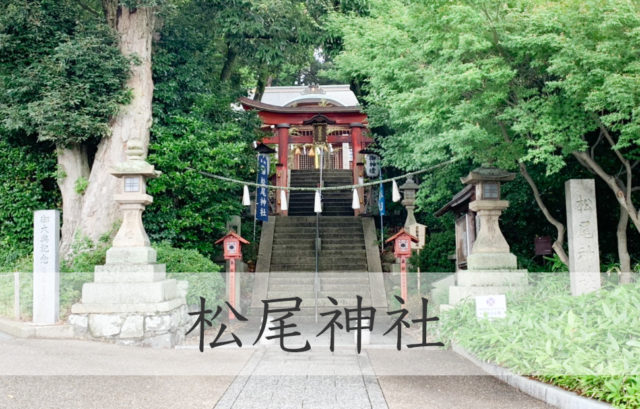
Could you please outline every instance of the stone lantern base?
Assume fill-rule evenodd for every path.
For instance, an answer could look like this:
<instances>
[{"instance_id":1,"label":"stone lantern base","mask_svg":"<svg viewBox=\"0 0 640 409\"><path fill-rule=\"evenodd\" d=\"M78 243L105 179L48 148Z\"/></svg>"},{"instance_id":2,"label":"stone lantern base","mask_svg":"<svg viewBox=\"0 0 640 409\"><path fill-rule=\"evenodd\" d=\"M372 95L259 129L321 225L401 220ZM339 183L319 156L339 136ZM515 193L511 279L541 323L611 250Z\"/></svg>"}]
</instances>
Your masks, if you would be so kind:
<instances>
[{"instance_id":1,"label":"stone lantern base","mask_svg":"<svg viewBox=\"0 0 640 409\"><path fill-rule=\"evenodd\" d=\"M74 326L75 336L127 345L134 345L169 348L181 343L191 323L185 300L187 282L166 279L165 264L108 264L103 266L96 266L94 282L83 285L81 302L72 306L72 314L69 318L69 323Z\"/></svg>"},{"instance_id":2,"label":"stone lantern base","mask_svg":"<svg viewBox=\"0 0 640 409\"><path fill-rule=\"evenodd\" d=\"M527 270L497 271L493 270L485 271L480 271L460 270L455 275L455 285L449 286L449 304L454 305L466 298L474 298L475 296L505 294L509 293L520 292L526 289L528 284Z\"/></svg>"}]
</instances>

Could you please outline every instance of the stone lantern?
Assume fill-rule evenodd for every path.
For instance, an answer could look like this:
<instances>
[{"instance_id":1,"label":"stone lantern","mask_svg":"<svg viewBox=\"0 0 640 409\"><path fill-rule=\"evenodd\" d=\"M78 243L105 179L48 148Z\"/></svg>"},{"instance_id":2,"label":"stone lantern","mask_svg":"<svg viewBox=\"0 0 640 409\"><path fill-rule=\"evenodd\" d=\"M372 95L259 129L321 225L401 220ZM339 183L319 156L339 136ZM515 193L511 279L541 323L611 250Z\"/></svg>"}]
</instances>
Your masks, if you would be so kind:
<instances>
[{"instance_id":1,"label":"stone lantern","mask_svg":"<svg viewBox=\"0 0 640 409\"><path fill-rule=\"evenodd\" d=\"M120 193L114 195L114 199L120 206L123 216L122 224L113 241L113 246L107 251L106 260L107 264L131 263L136 264L152 264L156 262L156 251L150 247L150 242L142 222L142 213L147 205L153 203L153 198L146 193L146 180L157 177L161 172L155 170L153 166L145 161L143 147L133 139L128 145L126 153L127 159L114 167L112 174L121 179L120 188Z\"/></svg>"},{"instance_id":2,"label":"stone lantern","mask_svg":"<svg viewBox=\"0 0 640 409\"><path fill-rule=\"evenodd\" d=\"M403 192L403 199L401 203L406 207L407 211L407 218L405 222L405 228L417 224L414 214L416 193L419 187L414 181L411 174L407 178L404 184L398 188Z\"/></svg>"},{"instance_id":3,"label":"stone lantern","mask_svg":"<svg viewBox=\"0 0 640 409\"><path fill-rule=\"evenodd\" d=\"M475 186L475 200L469 203L469 208L478 214L480 228L467 261L469 270L508 270L517 268L517 261L516 256L510 253L510 249L499 227L499 218L503 210L508 207L509 202L501 199L501 183L513 180L516 174L492 167L481 167L472 171L465 177L461 178L462 183Z\"/></svg>"},{"instance_id":4,"label":"stone lantern","mask_svg":"<svg viewBox=\"0 0 640 409\"><path fill-rule=\"evenodd\" d=\"M129 140L126 154L126 160L114 167L112 174L120 179L120 187L113 199L119 204L123 217L122 224L106 254L106 265L95 266L94 281L83 284L81 301L73 306L69 320L76 336L128 345L140 345L156 347L171 347L183 341L190 322L185 299L187 283L166 278L166 265L156 263L156 251L152 248L142 222L142 213L147 205L152 204L152 197L146 193L146 180L158 176L153 166L145 161L143 147L135 140Z\"/></svg>"}]
</instances>

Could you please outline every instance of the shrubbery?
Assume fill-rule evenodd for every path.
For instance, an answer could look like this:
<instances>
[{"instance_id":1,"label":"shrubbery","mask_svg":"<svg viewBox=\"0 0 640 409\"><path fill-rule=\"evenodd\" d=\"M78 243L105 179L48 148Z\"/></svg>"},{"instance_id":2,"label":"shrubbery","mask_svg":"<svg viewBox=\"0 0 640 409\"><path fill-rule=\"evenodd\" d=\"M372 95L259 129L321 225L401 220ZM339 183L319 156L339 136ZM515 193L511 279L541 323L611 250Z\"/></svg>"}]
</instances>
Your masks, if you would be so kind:
<instances>
[{"instance_id":1,"label":"shrubbery","mask_svg":"<svg viewBox=\"0 0 640 409\"><path fill-rule=\"evenodd\" d=\"M221 267L195 250L189 250L173 248L168 243L164 242L154 246L158 253L157 261L166 265L168 278L187 281L189 285L187 295L187 303L191 305L198 304L200 295L207 299L209 305L215 305L221 301L225 291L225 283L223 277L220 273ZM93 281L93 272L95 265L104 265L108 246L107 241L101 241L96 246L88 242L77 244L74 248L74 256L71 260L61 263L60 292L60 308L62 317L68 314L72 305L80 300L83 283ZM32 313L32 273L32 257L28 255L5 265L1 271L20 271L20 285L21 315L24 320L30 318ZM0 311L12 315L13 307L13 285L7 285L0 288Z\"/></svg>"},{"instance_id":2,"label":"shrubbery","mask_svg":"<svg viewBox=\"0 0 640 409\"><path fill-rule=\"evenodd\" d=\"M448 342L455 341L482 359L507 367L515 372L532 376L574 391L586 396L602 400L621 408L637 408L640 404L640 290L640 283L620 286L606 286L600 291L576 297L569 296L568 274L562 273L540 273L530 291L520 296L508 296L508 309L507 318L500 320L476 320L473 302L469 302L458 306L451 311L441 314L441 339Z\"/></svg>"}]
</instances>

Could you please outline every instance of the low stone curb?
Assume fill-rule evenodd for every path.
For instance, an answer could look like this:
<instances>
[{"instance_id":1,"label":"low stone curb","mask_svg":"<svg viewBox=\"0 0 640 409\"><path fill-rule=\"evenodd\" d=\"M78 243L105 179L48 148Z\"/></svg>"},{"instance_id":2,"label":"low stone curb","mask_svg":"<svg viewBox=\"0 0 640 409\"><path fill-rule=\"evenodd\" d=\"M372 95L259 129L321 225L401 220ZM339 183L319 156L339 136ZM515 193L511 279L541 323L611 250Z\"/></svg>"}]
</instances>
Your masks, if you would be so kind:
<instances>
[{"instance_id":1,"label":"low stone curb","mask_svg":"<svg viewBox=\"0 0 640 409\"><path fill-rule=\"evenodd\" d=\"M67 324L39 325L28 322L18 321L2 318L0 318L0 332L3 332L18 338L45 338L68 339L74 338L74 330L72 326Z\"/></svg>"},{"instance_id":2,"label":"low stone curb","mask_svg":"<svg viewBox=\"0 0 640 409\"><path fill-rule=\"evenodd\" d=\"M567 391L558 387L517 375L506 369L493 364L481 361L462 347L456 344L452 344L453 351L464 357L489 374L498 379L518 389L524 393L555 407L562 409L610 409L614 407L603 402L580 396L575 393Z\"/></svg>"}]
</instances>

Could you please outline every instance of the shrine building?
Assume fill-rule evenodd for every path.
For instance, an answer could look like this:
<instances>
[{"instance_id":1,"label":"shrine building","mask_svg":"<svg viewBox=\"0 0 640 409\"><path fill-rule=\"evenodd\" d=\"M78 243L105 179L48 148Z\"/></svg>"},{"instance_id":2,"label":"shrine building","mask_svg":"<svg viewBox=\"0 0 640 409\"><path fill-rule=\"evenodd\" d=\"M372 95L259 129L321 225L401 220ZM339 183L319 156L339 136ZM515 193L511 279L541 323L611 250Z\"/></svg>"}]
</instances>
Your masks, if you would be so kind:
<instances>
[{"instance_id":1,"label":"shrine building","mask_svg":"<svg viewBox=\"0 0 640 409\"><path fill-rule=\"evenodd\" d=\"M363 174L363 161L361 151L374 141L368 136L367 119L354 93L350 90L348 84L347 85L293 86L267 87L260 101L241 97L240 102L245 110L256 110L262 121L261 128L265 135L261 142L277 150L276 179L276 186L291 186L291 171L306 170L318 170L322 161L323 170L351 170L350 183L357 184ZM287 215L287 210L283 211L278 200L276 204L276 215Z\"/></svg>"}]
</instances>

